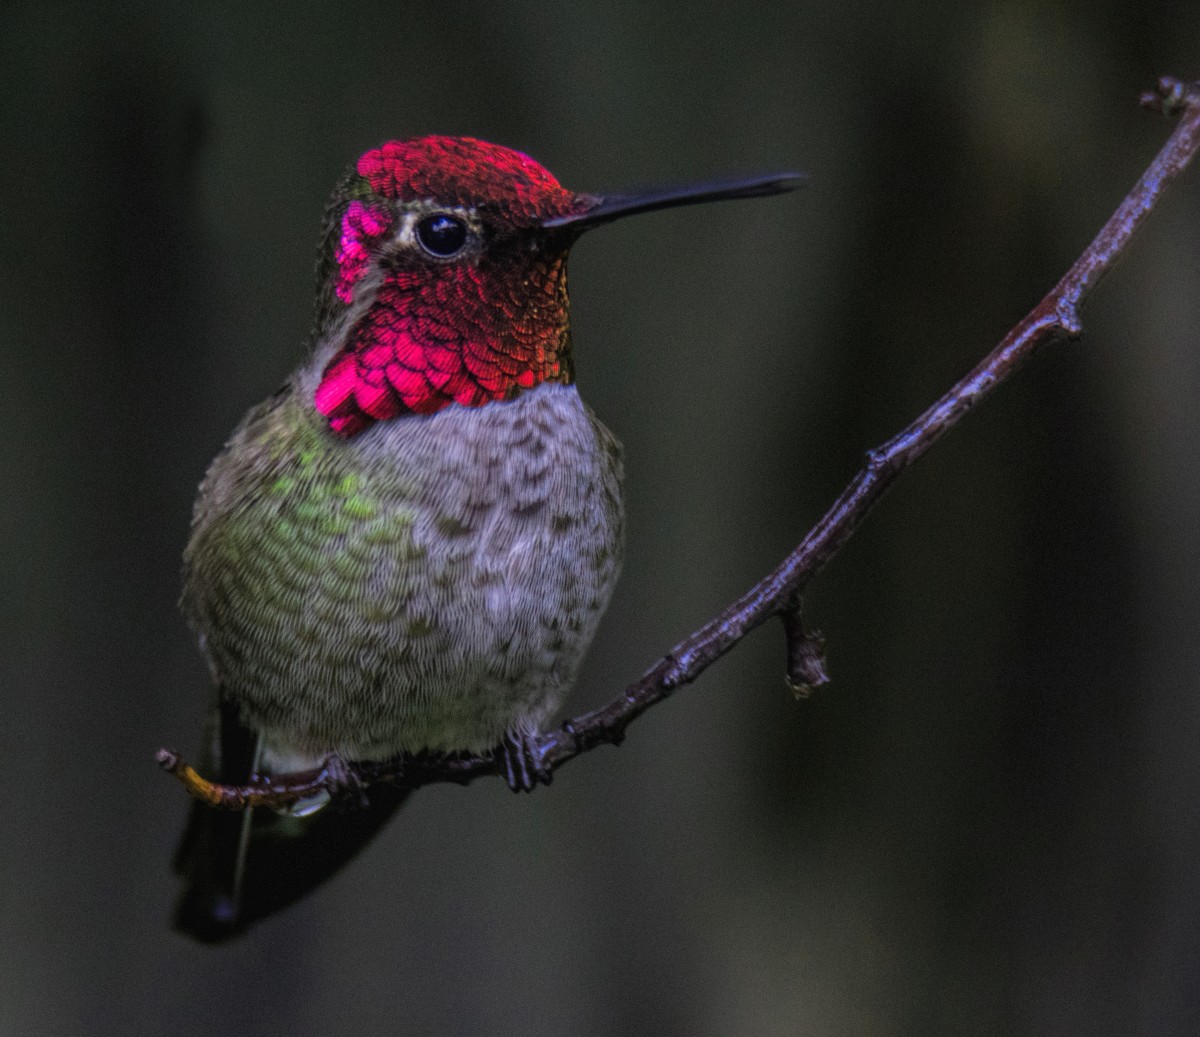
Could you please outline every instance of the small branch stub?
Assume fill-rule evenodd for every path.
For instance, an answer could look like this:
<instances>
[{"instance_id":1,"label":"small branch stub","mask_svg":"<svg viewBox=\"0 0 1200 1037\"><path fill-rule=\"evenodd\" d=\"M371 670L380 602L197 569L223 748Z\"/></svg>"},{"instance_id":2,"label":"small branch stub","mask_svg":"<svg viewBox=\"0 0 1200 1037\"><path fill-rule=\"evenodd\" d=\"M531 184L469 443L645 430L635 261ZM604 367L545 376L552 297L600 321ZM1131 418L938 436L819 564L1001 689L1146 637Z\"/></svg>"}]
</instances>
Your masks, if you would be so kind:
<instances>
[{"instance_id":1,"label":"small branch stub","mask_svg":"<svg viewBox=\"0 0 1200 1037\"><path fill-rule=\"evenodd\" d=\"M632 720L696 677L772 616L781 617L787 642L787 681L799 698L828 681L821 635L802 630L800 599L804 588L849 539L893 482L985 397L1023 365L1039 348L1080 335L1079 306L1115 261L1166 189L1200 151L1200 85L1163 77L1154 92L1141 96L1142 104L1180 121L1129 194L1054 288L978 364L904 430L865 456L869 459L819 521L780 565L721 613L683 640L608 705L570 720L522 745L522 761L544 782L556 768L602 744L617 744ZM490 755L424 755L379 762L332 762L311 773L257 777L245 786L222 785L206 780L176 754L160 749L157 761L193 795L214 806L230 809L264 806L280 809L315 794L364 789L380 781L412 788L435 782L467 783L482 776L501 772L513 754L500 747Z\"/></svg>"},{"instance_id":2,"label":"small branch stub","mask_svg":"<svg viewBox=\"0 0 1200 1037\"><path fill-rule=\"evenodd\" d=\"M780 611L780 618L784 628L786 643L786 666L785 681L797 700L810 698L813 691L829 682L825 656L825 639L820 631L806 632L803 627L801 602L795 595L787 606Z\"/></svg>"}]
</instances>

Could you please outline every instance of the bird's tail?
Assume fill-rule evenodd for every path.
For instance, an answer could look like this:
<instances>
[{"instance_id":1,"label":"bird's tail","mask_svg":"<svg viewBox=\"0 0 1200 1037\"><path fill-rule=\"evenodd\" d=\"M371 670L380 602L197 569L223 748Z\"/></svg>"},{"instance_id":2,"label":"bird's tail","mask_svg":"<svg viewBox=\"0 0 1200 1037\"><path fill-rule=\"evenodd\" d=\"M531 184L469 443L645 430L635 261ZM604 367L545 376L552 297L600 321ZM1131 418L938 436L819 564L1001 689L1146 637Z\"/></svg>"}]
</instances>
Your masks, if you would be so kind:
<instances>
[{"instance_id":1,"label":"bird's tail","mask_svg":"<svg viewBox=\"0 0 1200 1037\"><path fill-rule=\"evenodd\" d=\"M202 942L219 943L241 934L252 924L291 905L327 879L362 849L408 797L408 790L382 784L371 788L367 806L343 811L329 805L307 816L282 815L264 807L234 812L211 807L199 801L193 803L174 864L184 883L174 913L174 927ZM210 741L210 767L223 783L244 784L253 772L259 750L258 737L241 723L235 707L223 703Z\"/></svg>"}]
</instances>

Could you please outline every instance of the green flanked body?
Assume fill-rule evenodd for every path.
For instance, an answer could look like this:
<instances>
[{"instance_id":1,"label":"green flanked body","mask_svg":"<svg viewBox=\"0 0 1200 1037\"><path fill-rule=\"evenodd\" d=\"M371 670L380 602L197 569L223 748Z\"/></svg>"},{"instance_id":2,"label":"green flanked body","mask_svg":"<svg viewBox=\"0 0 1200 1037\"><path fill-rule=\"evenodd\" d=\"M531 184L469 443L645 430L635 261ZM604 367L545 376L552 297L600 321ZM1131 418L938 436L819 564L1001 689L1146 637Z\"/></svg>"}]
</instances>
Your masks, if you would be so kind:
<instances>
[{"instance_id":1,"label":"green flanked body","mask_svg":"<svg viewBox=\"0 0 1200 1037\"><path fill-rule=\"evenodd\" d=\"M200 635L219 687L239 704L243 721L264 737L265 761L299 766L335 752L347 760L388 757L400 752L490 750L509 732L535 731L569 685L618 574L621 538L619 446L567 385L547 384L508 401L477 408L458 407L376 426L351 441L332 435L310 404L303 375L248 415L203 482L185 562L184 612Z\"/></svg>"}]
</instances>

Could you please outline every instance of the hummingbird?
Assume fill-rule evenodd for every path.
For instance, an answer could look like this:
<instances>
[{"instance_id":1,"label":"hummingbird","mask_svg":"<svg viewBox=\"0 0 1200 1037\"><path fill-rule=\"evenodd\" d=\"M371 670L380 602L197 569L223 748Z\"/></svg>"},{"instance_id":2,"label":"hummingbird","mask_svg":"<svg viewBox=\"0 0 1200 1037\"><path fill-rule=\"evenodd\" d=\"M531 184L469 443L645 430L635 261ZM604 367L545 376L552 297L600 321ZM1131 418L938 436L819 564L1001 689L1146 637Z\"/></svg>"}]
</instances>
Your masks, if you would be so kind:
<instances>
[{"instance_id":1,"label":"hummingbird","mask_svg":"<svg viewBox=\"0 0 1200 1037\"><path fill-rule=\"evenodd\" d=\"M221 783L414 753L494 752L515 791L547 779L533 740L571 685L617 580L623 546L622 449L582 400L575 386L567 286L567 252L584 231L624 216L692 203L775 194L797 187L801 178L788 173L603 195L571 192L524 153L471 138L433 135L390 141L363 154L336 184L326 210L318 253L315 316L306 359L276 393L246 413L200 484L183 565L182 609L210 666L215 690L201 749L201 769ZM222 942L297 900L352 858L393 814L408 793L379 784L352 807L318 797L282 813L262 808L233 813L194 803L174 862L183 882L174 925L202 942Z\"/></svg>"}]
</instances>

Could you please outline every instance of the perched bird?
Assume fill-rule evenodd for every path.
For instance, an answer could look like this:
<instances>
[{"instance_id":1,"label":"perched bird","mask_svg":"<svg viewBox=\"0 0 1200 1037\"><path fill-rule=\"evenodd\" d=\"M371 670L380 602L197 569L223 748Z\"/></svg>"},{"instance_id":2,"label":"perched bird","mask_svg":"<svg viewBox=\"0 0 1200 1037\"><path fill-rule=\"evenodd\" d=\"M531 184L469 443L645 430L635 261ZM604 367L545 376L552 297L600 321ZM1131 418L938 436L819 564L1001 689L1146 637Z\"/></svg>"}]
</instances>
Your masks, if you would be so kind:
<instances>
[{"instance_id":1,"label":"perched bird","mask_svg":"<svg viewBox=\"0 0 1200 1037\"><path fill-rule=\"evenodd\" d=\"M215 781L244 784L252 773L284 774L335 761L376 760L404 753L496 750L514 788L529 787L540 775L529 742L571 684L617 579L622 553L621 449L583 402L574 386L566 275L567 251L584 230L625 215L688 203L778 193L796 185L797 177L782 175L602 197L568 191L541 165L517 151L467 138L428 136L387 143L364 154L337 184L327 209L318 259L316 313L308 357L277 393L247 413L201 483L184 560L183 609L209 662L217 689L200 764ZM360 809L335 809L318 799L283 814L261 809L232 814L195 803L175 863L184 883L175 925L198 939L219 942L294 901L354 856L406 796L391 786L374 786Z\"/></svg>"}]
</instances>

